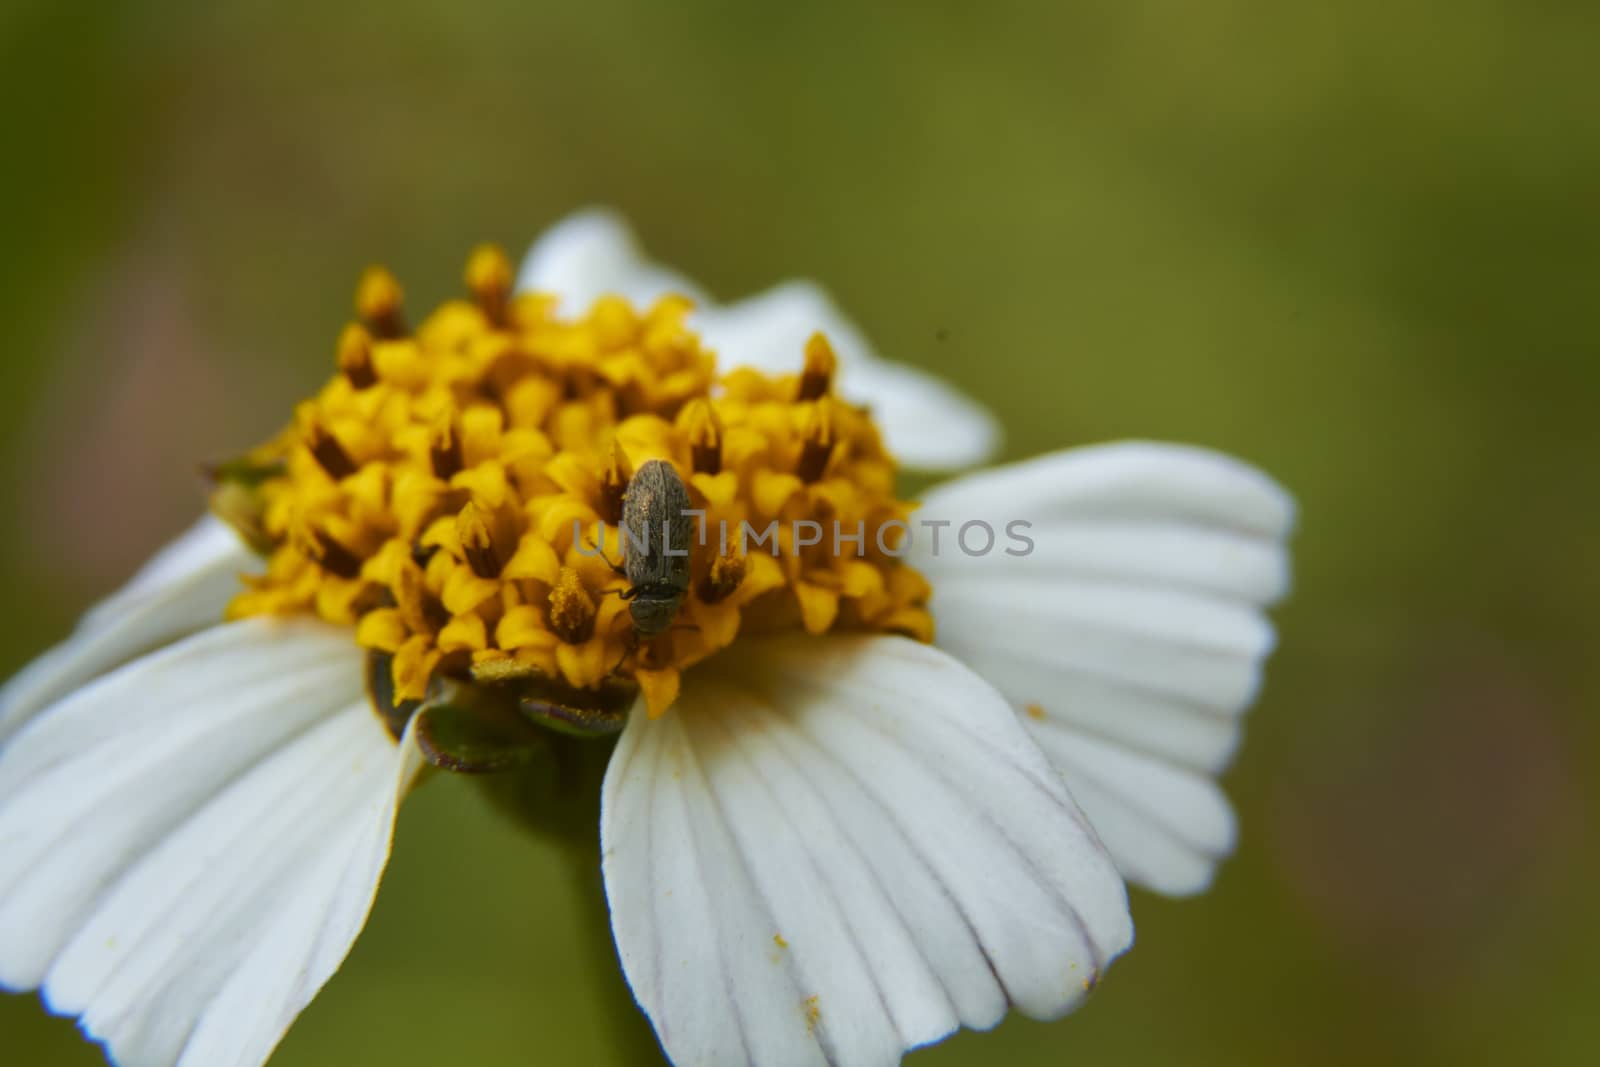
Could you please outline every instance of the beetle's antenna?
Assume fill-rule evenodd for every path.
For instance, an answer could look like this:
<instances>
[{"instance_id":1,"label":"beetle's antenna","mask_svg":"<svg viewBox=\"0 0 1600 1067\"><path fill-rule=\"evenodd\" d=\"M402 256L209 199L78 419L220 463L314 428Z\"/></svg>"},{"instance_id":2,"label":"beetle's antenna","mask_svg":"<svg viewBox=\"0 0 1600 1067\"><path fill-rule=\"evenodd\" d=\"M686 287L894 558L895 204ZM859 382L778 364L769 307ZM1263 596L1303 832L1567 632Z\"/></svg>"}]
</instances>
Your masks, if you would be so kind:
<instances>
[{"instance_id":1,"label":"beetle's antenna","mask_svg":"<svg viewBox=\"0 0 1600 1067\"><path fill-rule=\"evenodd\" d=\"M593 540L586 538L585 543L590 548L611 567L614 572L620 576L626 577L625 569L620 565L613 562L605 552L603 545L596 544Z\"/></svg>"}]
</instances>

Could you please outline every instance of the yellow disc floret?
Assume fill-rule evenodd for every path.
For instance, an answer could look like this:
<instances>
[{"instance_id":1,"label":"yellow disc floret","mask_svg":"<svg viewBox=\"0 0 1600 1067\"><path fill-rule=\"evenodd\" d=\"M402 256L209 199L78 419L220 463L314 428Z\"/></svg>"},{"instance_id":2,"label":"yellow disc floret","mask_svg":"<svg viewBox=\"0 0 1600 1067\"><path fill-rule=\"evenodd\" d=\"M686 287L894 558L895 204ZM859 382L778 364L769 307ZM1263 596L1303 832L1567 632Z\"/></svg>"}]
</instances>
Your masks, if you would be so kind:
<instances>
[{"instance_id":1,"label":"yellow disc floret","mask_svg":"<svg viewBox=\"0 0 1600 1067\"><path fill-rule=\"evenodd\" d=\"M297 409L290 428L240 461L218 468L213 507L270 557L268 567L229 605L230 616L307 613L354 628L359 645L388 655L397 699L423 699L432 681L541 676L581 690L629 678L642 689L652 715L664 712L676 696L681 671L749 634L800 628L814 635L837 629L894 631L929 641L928 585L897 556L911 507L894 496L895 468L868 414L834 395L837 358L821 334L796 355L797 374L773 376L743 367L719 378L715 359L687 324L690 301L669 295L643 311L614 296L600 299L579 318L563 318L550 295L512 293L510 261L488 245L473 252L465 276L471 299L447 302L410 331L398 282L380 267L368 271L357 290L357 318L338 338L334 378ZM629 584L617 564L624 495L635 470L657 458L675 467L697 512L687 588L673 626L647 641L636 636L628 611Z\"/></svg>"}]
</instances>

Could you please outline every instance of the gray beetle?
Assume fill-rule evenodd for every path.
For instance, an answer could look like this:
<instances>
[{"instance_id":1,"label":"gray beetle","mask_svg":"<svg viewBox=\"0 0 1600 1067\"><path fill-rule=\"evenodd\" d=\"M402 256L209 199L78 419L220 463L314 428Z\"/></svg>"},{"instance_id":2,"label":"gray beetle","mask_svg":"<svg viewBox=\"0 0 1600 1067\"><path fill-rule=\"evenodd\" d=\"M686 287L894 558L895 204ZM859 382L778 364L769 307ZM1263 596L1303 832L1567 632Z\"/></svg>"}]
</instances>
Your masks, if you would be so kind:
<instances>
[{"instance_id":1,"label":"gray beetle","mask_svg":"<svg viewBox=\"0 0 1600 1067\"><path fill-rule=\"evenodd\" d=\"M624 555L623 573L631 586L620 595L628 601L635 632L641 638L652 638L669 628L689 590L690 580L689 548L692 529L688 491L674 467L661 459L645 462L632 477L623 496L621 532Z\"/></svg>"}]
</instances>

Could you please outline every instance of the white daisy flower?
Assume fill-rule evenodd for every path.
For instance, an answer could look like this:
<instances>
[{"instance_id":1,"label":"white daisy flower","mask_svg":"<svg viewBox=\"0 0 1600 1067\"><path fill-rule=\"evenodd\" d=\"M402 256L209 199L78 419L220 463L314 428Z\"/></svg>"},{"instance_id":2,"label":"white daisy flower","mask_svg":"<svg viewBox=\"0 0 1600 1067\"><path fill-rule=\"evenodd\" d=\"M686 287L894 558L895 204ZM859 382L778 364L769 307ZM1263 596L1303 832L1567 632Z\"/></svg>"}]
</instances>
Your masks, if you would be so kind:
<instances>
[{"instance_id":1,"label":"white daisy flower","mask_svg":"<svg viewBox=\"0 0 1600 1067\"><path fill-rule=\"evenodd\" d=\"M998 440L991 417L935 378L880 360L816 287L796 282L735 305L688 304L693 285L641 259L620 221L590 212L562 223L533 248L513 294L511 265L492 248L474 253L466 275L473 300L447 303L411 331L392 277L369 272L337 351L339 372L271 443L217 470L213 511L0 691L0 985L42 994L125 1065L259 1065L343 959L364 922L385 864L397 805L425 765L479 772L513 764L534 747L619 730L598 812L606 890L622 969L673 1063L886 1064L961 1027L993 1027L1011 1007L1047 1019L1075 1008L1133 936L1121 875L1172 894L1198 891L1233 844L1232 815L1213 779L1230 755L1272 637L1261 608L1285 590L1290 500L1265 476L1215 453L1145 443L1078 450L964 478L930 493L920 509L894 498L894 456L930 468L979 461ZM639 517L645 466L655 486L679 486L706 529L774 530L772 542L697 541L682 565L634 544L622 560L634 579L648 563L663 581L629 581L604 558L606 525Z\"/></svg>"}]
</instances>

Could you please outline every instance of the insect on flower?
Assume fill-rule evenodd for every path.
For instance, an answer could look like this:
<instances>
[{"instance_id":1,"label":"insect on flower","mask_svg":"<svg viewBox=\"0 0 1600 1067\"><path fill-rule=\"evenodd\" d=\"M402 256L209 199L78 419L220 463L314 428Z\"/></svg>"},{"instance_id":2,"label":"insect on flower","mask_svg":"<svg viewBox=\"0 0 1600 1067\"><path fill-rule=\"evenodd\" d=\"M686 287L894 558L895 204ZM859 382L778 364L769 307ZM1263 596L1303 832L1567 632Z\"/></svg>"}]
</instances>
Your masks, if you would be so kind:
<instances>
[{"instance_id":1,"label":"insect on flower","mask_svg":"<svg viewBox=\"0 0 1600 1067\"><path fill-rule=\"evenodd\" d=\"M670 626L688 592L690 581L690 545L692 526L689 495L676 470L664 460L651 460L641 466L629 483L624 498L620 530L624 548L624 571L630 587L620 594L628 603L635 632L644 639L658 635Z\"/></svg>"},{"instance_id":2,"label":"insect on flower","mask_svg":"<svg viewBox=\"0 0 1600 1067\"><path fill-rule=\"evenodd\" d=\"M1124 879L1176 896L1202 891L1235 842L1231 809L1215 778L1228 762L1275 636L1263 609L1286 591L1293 501L1260 471L1205 449L1139 442L1073 449L958 478L908 502L896 493L899 464L939 470L982 462L995 450L996 424L979 406L925 373L879 359L815 285L794 282L731 306L707 301L691 282L643 259L619 220L594 212L564 222L536 245L519 276L496 248L471 255L467 294L413 320L388 272L369 272L335 351L335 372L274 438L217 472L207 516L0 690L0 987L38 991L125 1065L257 1067L343 959L364 923L386 863L396 812L424 766L476 774L540 766L528 753L554 735L605 769L594 821L617 958L668 1059L683 1064L886 1064L961 1027L990 1028L1012 1009L1046 1020L1076 1009L1133 936ZM900 552L867 535L852 553L782 532L782 553L720 543L689 552L691 500L711 527L878 529L916 519L956 528L1027 519L1036 553L974 557L919 541ZM621 575L584 544L618 521L629 539Z\"/></svg>"}]
</instances>

